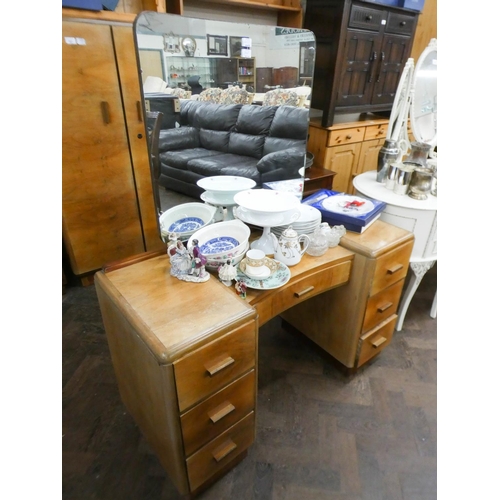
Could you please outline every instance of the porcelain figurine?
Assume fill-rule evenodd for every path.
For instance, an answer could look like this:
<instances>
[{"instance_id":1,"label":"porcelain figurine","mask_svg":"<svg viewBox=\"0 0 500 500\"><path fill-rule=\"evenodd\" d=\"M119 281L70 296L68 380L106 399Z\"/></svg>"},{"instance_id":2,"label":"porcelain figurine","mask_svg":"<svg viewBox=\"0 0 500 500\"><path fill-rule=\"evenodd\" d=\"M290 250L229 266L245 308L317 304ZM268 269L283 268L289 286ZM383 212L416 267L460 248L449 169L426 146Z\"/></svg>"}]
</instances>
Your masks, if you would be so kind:
<instances>
[{"instance_id":1,"label":"porcelain figurine","mask_svg":"<svg viewBox=\"0 0 500 500\"><path fill-rule=\"evenodd\" d=\"M247 286L243 281L239 280L237 281L236 282L235 287L236 291L241 298L246 299Z\"/></svg>"},{"instance_id":2,"label":"porcelain figurine","mask_svg":"<svg viewBox=\"0 0 500 500\"><path fill-rule=\"evenodd\" d=\"M274 258L288 266L292 266L299 263L304 253L307 249L310 243L310 239L305 233L299 236L292 226L291 226L283 231L279 239L272 233L271 234L273 238L274 246Z\"/></svg>"},{"instance_id":3,"label":"porcelain figurine","mask_svg":"<svg viewBox=\"0 0 500 500\"><path fill-rule=\"evenodd\" d=\"M232 279L236 279L237 271L236 267L231 264L231 259L228 259L224 265L219 267L218 272L219 277L223 284L229 287L232 283Z\"/></svg>"},{"instance_id":4,"label":"porcelain figurine","mask_svg":"<svg viewBox=\"0 0 500 500\"><path fill-rule=\"evenodd\" d=\"M167 253L171 262L172 258L176 253L177 245L178 241L178 237L177 233L173 232L170 232L168 236L167 249Z\"/></svg>"},{"instance_id":5,"label":"porcelain figurine","mask_svg":"<svg viewBox=\"0 0 500 500\"><path fill-rule=\"evenodd\" d=\"M184 246L181 241L177 241L175 252L171 259L171 265L170 274L180 280L191 282L205 282L209 280L210 275L205 268L206 260L200 253L198 257L194 257Z\"/></svg>"}]
</instances>

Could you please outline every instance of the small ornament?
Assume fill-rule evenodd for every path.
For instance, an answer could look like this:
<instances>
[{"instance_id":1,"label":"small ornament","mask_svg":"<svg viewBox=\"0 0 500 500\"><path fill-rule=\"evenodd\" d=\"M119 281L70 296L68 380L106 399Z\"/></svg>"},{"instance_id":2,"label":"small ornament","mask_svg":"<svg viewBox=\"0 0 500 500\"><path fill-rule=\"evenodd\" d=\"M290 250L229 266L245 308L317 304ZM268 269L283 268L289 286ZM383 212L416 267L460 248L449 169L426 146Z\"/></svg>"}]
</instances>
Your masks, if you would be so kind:
<instances>
[{"instance_id":1,"label":"small ornament","mask_svg":"<svg viewBox=\"0 0 500 500\"><path fill-rule=\"evenodd\" d=\"M228 259L224 265L219 267L218 270L219 279L227 286L231 286L233 279L236 279L237 273L236 267L231 264L231 259Z\"/></svg>"},{"instance_id":2,"label":"small ornament","mask_svg":"<svg viewBox=\"0 0 500 500\"><path fill-rule=\"evenodd\" d=\"M239 280L237 280L235 286L235 288L238 294L242 299L246 299L247 286L243 281Z\"/></svg>"},{"instance_id":3,"label":"small ornament","mask_svg":"<svg viewBox=\"0 0 500 500\"><path fill-rule=\"evenodd\" d=\"M172 258L176 253L177 245L178 241L178 237L177 233L173 232L169 232L169 239L167 243L167 253L171 262Z\"/></svg>"},{"instance_id":4,"label":"small ornament","mask_svg":"<svg viewBox=\"0 0 500 500\"><path fill-rule=\"evenodd\" d=\"M181 241L178 240L176 245L175 252L171 259L171 267L170 274L183 281L196 282L207 282L211 275L206 271L205 267L206 259L204 259L200 252L199 257L194 257L184 246Z\"/></svg>"}]
</instances>

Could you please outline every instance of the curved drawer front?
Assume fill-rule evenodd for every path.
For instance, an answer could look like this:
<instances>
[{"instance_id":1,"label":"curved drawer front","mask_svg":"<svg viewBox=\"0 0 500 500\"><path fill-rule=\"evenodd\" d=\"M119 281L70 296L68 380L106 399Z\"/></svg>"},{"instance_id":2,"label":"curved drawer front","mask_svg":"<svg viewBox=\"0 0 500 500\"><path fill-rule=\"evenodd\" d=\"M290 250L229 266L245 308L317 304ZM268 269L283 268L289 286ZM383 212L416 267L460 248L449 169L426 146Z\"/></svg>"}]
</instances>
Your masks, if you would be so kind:
<instances>
[{"instance_id":1,"label":"curved drawer front","mask_svg":"<svg viewBox=\"0 0 500 500\"><path fill-rule=\"evenodd\" d=\"M361 334L370 330L380 323L396 313L405 279L401 279L401 280L368 299L363 325Z\"/></svg>"},{"instance_id":2,"label":"curved drawer front","mask_svg":"<svg viewBox=\"0 0 500 500\"><path fill-rule=\"evenodd\" d=\"M254 411L245 418L212 441L186 460L191 492L195 490L207 480L235 458L243 451L247 449L254 441L254 426L255 418Z\"/></svg>"},{"instance_id":3,"label":"curved drawer front","mask_svg":"<svg viewBox=\"0 0 500 500\"><path fill-rule=\"evenodd\" d=\"M391 285L395 283L406 276L409 264L409 260L413 246L413 241L411 241L406 244L382 256L377 261L370 293L370 297L374 295Z\"/></svg>"},{"instance_id":4,"label":"curved drawer front","mask_svg":"<svg viewBox=\"0 0 500 500\"><path fill-rule=\"evenodd\" d=\"M177 390L179 410L182 412L226 385L255 366L257 326L256 322L252 321L174 363L174 370Z\"/></svg>"},{"instance_id":5,"label":"curved drawer front","mask_svg":"<svg viewBox=\"0 0 500 500\"><path fill-rule=\"evenodd\" d=\"M237 422L255 408L255 370L252 371L215 394L211 397L193 408L181 416L181 424L184 443L185 454L189 456L202 446L219 435Z\"/></svg>"},{"instance_id":6,"label":"curved drawer front","mask_svg":"<svg viewBox=\"0 0 500 500\"><path fill-rule=\"evenodd\" d=\"M351 260L312 274L302 279L293 281L276 291L272 300L272 311L258 309L259 313L259 321L262 325L264 322L299 303L338 285L345 283L349 280L351 265Z\"/></svg>"}]
</instances>

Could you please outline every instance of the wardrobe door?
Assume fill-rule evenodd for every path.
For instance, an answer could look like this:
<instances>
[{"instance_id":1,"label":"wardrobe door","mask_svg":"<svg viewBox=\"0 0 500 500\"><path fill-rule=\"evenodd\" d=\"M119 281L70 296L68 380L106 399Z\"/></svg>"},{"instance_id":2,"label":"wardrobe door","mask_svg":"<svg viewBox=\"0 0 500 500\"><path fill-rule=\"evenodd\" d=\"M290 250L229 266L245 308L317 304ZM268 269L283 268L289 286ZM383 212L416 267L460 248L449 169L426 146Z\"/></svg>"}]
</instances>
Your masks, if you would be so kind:
<instances>
[{"instance_id":1,"label":"wardrobe door","mask_svg":"<svg viewBox=\"0 0 500 500\"><path fill-rule=\"evenodd\" d=\"M73 271L78 276L98 269L107 262L124 258L145 251L144 246L124 115L110 26L86 23L64 21L62 29L62 195L63 237Z\"/></svg>"},{"instance_id":2,"label":"wardrobe door","mask_svg":"<svg viewBox=\"0 0 500 500\"><path fill-rule=\"evenodd\" d=\"M160 234L159 223L154 200L150 162L144 118L142 114L141 96L139 84L139 72L136 60L132 26L112 26L112 30L116 54L121 89L133 166L136 190L140 210L142 230L147 251L159 250L164 247Z\"/></svg>"}]
</instances>

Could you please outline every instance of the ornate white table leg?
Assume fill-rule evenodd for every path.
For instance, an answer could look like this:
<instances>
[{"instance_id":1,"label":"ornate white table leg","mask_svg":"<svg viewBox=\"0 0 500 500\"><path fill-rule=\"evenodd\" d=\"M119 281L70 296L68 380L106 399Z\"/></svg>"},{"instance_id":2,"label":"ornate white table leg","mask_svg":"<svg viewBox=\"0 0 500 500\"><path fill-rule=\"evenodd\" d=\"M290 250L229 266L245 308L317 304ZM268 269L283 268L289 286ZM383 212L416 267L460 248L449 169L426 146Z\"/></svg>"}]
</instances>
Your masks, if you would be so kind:
<instances>
[{"instance_id":1,"label":"ornate white table leg","mask_svg":"<svg viewBox=\"0 0 500 500\"><path fill-rule=\"evenodd\" d=\"M406 313L410 303L423 277L430 268L434 265L436 261L431 261L427 262L410 262L410 267L413 272L400 304L398 312L398 318L396 326L396 331L401 331ZM432 310L431 315L432 317Z\"/></svg>"},{"instance_id":2,"label":"ornate white table leg","mask_svg":"<svg viewBox=\"0 0 500 500\"><path fill-rule=\"evenodd\" d=\"M430 317L434 319L436 318L437 314L437 289L436 291L431 308Z\"/></svg>"}]
</instances>

